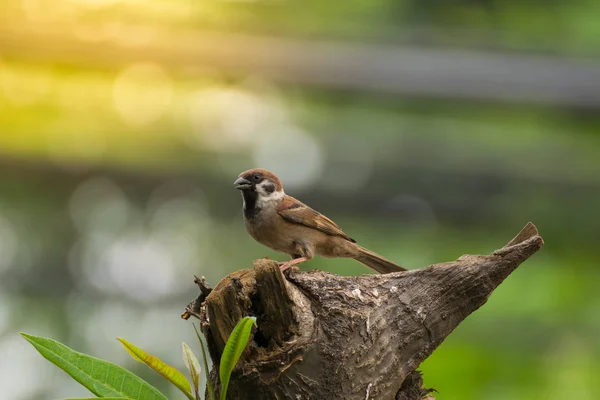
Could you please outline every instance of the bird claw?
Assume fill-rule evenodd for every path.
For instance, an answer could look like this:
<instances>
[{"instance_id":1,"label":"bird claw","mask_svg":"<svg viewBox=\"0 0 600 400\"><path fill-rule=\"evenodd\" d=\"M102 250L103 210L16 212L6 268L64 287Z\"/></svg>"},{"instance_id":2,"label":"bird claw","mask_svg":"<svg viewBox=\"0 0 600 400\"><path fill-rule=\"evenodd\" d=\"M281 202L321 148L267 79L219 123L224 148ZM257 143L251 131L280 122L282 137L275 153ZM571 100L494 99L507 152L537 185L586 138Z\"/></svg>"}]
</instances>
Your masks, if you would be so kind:
<instances>
[{"instance_id":1,"label":"bird claw","mask_svg":"<svg viewBox=\"0 0 600 400\"><path fill-rule=\"evenodd\" d=\"M281 262L283 263L279 263L280 271L283 272L290 268L292 265L287 262Z\"/></svg>"},{"instance_id":2,"label":"bird claw","mask_svg":"<svg viewBox=\"0 0 600 400\"><path fill-rule=\"evenodd\" d=\"M284 262L280 262L278 263L281 271L283 272L284 271L295 265L297 265L308 260L306 257L302 257L294 259Z\"/></svg>"}]
</instances>

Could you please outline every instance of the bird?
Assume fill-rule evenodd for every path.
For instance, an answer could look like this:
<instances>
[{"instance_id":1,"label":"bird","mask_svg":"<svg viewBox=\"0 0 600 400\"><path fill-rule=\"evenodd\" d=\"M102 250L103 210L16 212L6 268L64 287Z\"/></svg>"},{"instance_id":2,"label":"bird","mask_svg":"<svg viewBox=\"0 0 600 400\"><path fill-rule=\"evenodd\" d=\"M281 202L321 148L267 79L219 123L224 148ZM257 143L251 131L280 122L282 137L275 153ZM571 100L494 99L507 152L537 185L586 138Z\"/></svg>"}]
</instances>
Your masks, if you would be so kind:
<instances>
[{"instance_id":1,"label":"bird","mask_svg":"<svg viewBox=\"0 0 600 400\"><path fill-rule=\"evenodd\" d=\"M311 259L316 255L331 258L352 258L382 274L407 270L387 259L359 245L350 237L332 220L291 196L285 194L281 180L272 172L262 168L254 168L241 173L235 181L233 186L241 191L243 202L243 215L247 231L256 241L276 251L288 254L292 259L279 264L282 271Z\"/></svg>"}]
</instances>

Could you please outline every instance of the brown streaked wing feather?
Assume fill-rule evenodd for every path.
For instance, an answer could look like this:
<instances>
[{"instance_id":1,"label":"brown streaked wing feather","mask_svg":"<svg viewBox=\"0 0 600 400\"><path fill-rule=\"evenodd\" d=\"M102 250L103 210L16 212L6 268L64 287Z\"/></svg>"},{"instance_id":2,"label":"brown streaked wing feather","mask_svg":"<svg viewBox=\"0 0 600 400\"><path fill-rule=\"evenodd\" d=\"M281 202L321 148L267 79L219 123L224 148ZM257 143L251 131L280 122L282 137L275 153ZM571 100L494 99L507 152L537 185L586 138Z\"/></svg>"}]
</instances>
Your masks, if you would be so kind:
<instances>
[{"instance_id":1,"label":"brown streaked wing feather","mask_svg":"<svg viewBox=\"0 0 600 400\"><path fill-rule=\"evenodd\" d=\"M354 243L355 241L344 233L338 225L330 219L294 198L286 195L283 200L279 203L277 210L280 216L290 222L301 224L313 228L330 235L342 237Z\"/></svg>"}]
</instances>

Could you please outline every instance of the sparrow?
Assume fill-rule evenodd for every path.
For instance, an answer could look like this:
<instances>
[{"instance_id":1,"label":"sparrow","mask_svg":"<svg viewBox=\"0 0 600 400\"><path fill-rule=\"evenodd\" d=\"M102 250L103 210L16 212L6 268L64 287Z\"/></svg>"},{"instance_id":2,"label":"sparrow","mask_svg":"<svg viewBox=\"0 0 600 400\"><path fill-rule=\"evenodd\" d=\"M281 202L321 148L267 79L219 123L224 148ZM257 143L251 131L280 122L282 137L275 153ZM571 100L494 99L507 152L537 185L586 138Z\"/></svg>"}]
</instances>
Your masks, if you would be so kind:
<instances>
[{"instance_id":1,"label":"sparrow","mask_svg":"<svg viewBox=\"0 0 600 400\"><path fill-rule=\"evenodd\" d=\"M243 215L247 231L258 242L276 251L287 253L292 259L279 265L283 270L311 259L316 255L332 258L342 257L354 259L382 274L407 270L393 262L357 244L355 240L346 235L339 226L327 217L294 198L285 194L282 183L275 174L265 169L257 168L242 172L234 183L234 187L240 190L243 198Z\"/></svg>"}]
</instances>

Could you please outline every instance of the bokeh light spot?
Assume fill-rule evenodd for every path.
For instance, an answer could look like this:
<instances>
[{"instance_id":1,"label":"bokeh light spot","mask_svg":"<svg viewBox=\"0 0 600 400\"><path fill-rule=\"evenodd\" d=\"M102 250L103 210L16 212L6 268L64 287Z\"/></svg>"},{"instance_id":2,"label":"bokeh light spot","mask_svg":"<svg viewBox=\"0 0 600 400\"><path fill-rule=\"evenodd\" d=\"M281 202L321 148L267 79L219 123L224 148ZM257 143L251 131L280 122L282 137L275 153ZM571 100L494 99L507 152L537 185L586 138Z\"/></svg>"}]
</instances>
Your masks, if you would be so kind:
<instances>
[{"instance_id":1,"label":"bokeh light spot","mask_svg":"<svg viewBox=\"0 0 600 400\"><path fill-rule=\"evenodd\" d=\"M319 143L310 135L295 126L282 126L272 131L266 136L254 143L253 158L256 166L265 168L274 171L282 180L286 188L299 188L309 186L320 177L323 165L323 154Z\"/></svg>"},{"instance_id":2,"label":"bokeh light spot","mask_svg":"<svg viewBox=\"0 0 600 400\"><path fill-rule=\"evenodd\" d=\"M142 127L158 120L166 111L171 103L173 92L171 80L160 66L152 63L138 63L130 66L120 73L115 81L113 89L113 98L115 107L125 122L136 127Z\"/></svg>"},{"instance_id":3,"label":"bokeh light spot","mask_svg":"<svg viewBox=\"0 0 600 400\"><path fill-rule=\"evenodd\" d=\"M77 229L82 233L95 231L96 232L102 231L117 232L124 228L128 222L128 218L131 212L129 202L119 187L112 180L102 177L87 180L78 186L71 196L69 203L69 209L71 217Z\"/></svg>"},{"instance_id":4,"label":"bokeh light spot","mask_svg":"<svg viewBox=\"0 0 600 400\"><path fill-rule=\"evenodd\" d=\"M264 97L241 89L223 88L212 88L197 93L192 100L191 111L192 131L188 136L188 142L193 146L221 152L244 152L252 142L258 141L269 126L285 118L285 114L283 109L276 100Z\"/></svg>"},{"instance_id":5,"label":"bokeh light spot","mask_svg":"<svg viewBox=\"0 0 600 400\"><path fill-rule=\"evenodd\" d=\"M175 279L173 265L170 252L158 241L137 236L128 236L120 239L113 243L106 251L104 261L114 284L124 293L140 301L157 300L164 296L168 296L175 287Z\"/></svg>"}]
</instances>

